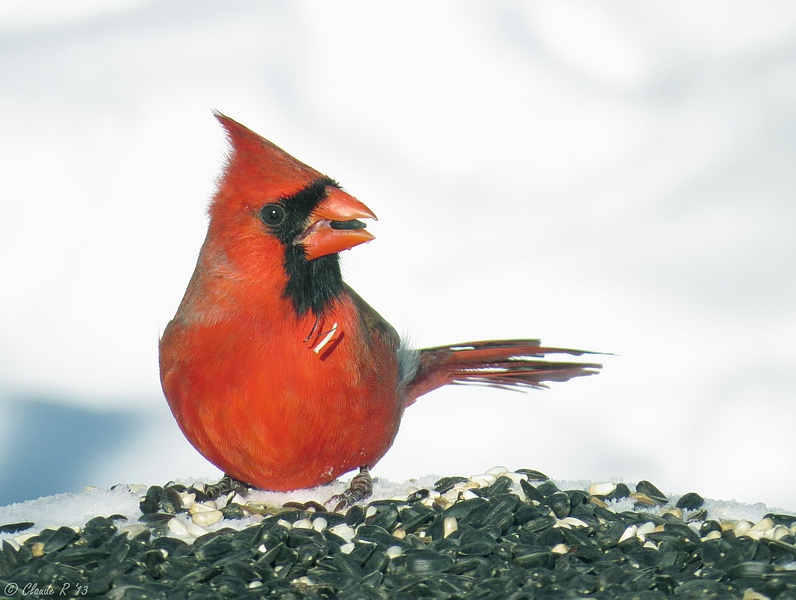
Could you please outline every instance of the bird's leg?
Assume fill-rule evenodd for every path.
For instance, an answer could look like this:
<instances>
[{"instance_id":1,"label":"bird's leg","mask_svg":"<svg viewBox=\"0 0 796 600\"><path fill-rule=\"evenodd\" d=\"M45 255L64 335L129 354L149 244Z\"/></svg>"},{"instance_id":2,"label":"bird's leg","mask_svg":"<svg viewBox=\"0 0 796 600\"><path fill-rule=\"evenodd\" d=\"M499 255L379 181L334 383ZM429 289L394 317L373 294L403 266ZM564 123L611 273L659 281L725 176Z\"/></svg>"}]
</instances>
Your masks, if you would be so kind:
<instances>
[{"instance_id":1,"label":"bird's leg","mask_svg":"<svg viewBox=\"0 0 796 600\"><path fill-rule=\"evenodd\" d=\"M233 478L226 473L218 483L205 486L204 492L208 499L214 499L221 495L231 492L236 492L242 494L247 493L252 487L242 481Z\"/></svg>"},{"instance_id":2,"label":"bird's leg","mask_svg":"<svg viewBox=\"0 0 796 600\"><path fill-rule=\"evenodd\" d=\"M332 511L337 512L351 506L357 502L370 496L373 491L373 482L367 467L364 466L360 468L360 473L354 476L348 488L340 494L334 495L325 503L327 507L334 507Z\"/></svg>"}]
</instances>

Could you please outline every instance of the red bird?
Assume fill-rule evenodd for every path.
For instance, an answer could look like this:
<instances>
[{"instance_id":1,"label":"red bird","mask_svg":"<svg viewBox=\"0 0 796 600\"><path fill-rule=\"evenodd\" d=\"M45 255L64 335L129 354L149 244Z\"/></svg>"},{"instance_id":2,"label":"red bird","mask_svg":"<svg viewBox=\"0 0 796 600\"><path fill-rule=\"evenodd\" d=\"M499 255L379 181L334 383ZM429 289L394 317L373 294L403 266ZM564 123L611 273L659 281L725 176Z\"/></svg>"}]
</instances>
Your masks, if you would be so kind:
<instances>
[{"instance_id":1,"label":"red bird","mask_svg":"<svg viewBox=\"0 0 796 600\"><path fill-rule=\"evenodd\" d=\"M510 388L545 387L543 381L560 381L597 372L598 364L541 361L548 352L581 355L582 351L541 347L538 340L479 341L419 350L406 347L393 327L342 280L338 252L374 239L359 219L376 217L370 209L345 191L332 179L303 164L273 144L225 115L215 114L229 135L232 151L210 208L208 232L183 300L160 340L160 375L164 394L184 435L199 452L226 474L210 491L217 494L241 485L282 492L326 483L355 468L361 469L348 490L331 500L341 508L365 497L372 492L369 470L384 456L396 437L404 409L422 395L449 383L474 383Z\"/></svg>"}]
</instances>

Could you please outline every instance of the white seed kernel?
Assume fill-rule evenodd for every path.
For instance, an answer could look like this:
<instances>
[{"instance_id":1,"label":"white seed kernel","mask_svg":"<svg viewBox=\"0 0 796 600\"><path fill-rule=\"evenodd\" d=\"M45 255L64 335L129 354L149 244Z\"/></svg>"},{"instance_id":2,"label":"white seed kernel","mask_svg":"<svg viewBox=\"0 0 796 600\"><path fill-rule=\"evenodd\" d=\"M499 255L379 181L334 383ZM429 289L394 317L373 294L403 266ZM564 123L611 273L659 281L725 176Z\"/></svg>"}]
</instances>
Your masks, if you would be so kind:
<instances>
[{"instance_id":1,"label":"white seed kernel","mask_svg":"<svg viewBox=\"0 0 796 600\"><path fill-rule=\"evenodd\" d=\"M180 492L178 494L180 498L181 506L183 509L187 509L191 507L194 503L196 499L196 493Z\"/></svg>"},{"instance_id":2,"label":"white seed kernel","mask_svg":"<svg viewBox=\"0 0 796 600\"><path fill-rule=\"evenodd\" d=\"M210 511L202 511L193 513L191 518L193 523L199 526L206 527L215 523L223 519L223 513L218 510L212 510Z\"/></svg>"},{"instance_id":3,"label":"white seed kernel","mask_svg":"<svg viewBox=\"0 0 796 600\"><path fill-rule=\"evenodd\" d=\"M618 541L621 542L631 538L636 537L637 533L637 529L636 525L629 525L620 537Z\"/></svg>"},{"instance_id":4,"label":"white seed kernel","mask_svg":"<svg viewBox=\"0 0 796 600\"><path fill-rule=\"evenodd\" d=\"M483 473L470 477L470 480L476 483L480 487L487 487L491 485L495 482L497 478L494 474L488 473Z\"/></svg>"},{"instance_id":5,"label":"white seed kernel","mask_svg":"<svg viewBox=\"0 0 796 600\"><path fill-rule=\"evenodd\" d=\"M346 543L340 546L340 551L344 554L350 554L355 548L355 544L351 542Z\"/></svg>"},{"instance_id":6,"label":"white seed kernel","mask_svg":"<svg viewBox=\"0 0 796 600\"><path fill-rule=\"evenodd\" d=\"M526 474L521 473L511 472L510 471L501 474L501 475L509 478L515 483L519 485L520 481L526 480L527 482L528 478Z\"/></svg>"},{"instance_id":7,"label":"white seed kernel","mask_svg":"<svg viewBox=\"0 0 796 600\"><path fill-rule=\"evenodd\" d=\"M750 531L752 527L752 523L746 520L741 519L737 522L733 528L733 530L736 536L741 536L745 535Z\"/></svg>"},{"instance_id":8,"label":"white seed kernel","mask_svg":"<svg viewBox=\"0 0 796 600\"><path fill-rule=\"evenodd\" d=\"M682 520L683 516L682 509L675 507L670 508L666 508L659 513L662 515L672 515L678 519Z\"/></svg>"},{"instance_id":9,"label":"white seed kernel","mask_svg":"<svg viewBox=\"0 0 796 600\"><path fill-rule=\"evenodd\" d=\"M168 522L167 527L169 531L176 535L181 536L188 536L188 531L187 526L181 521L177 518L171 518Z\"/></svg>"},{"instance_id":10,"label":"white seed kernel","mask_svg":"<svg viewBox=\"0 0 796 600\"><path fill-rule=\"evenodd\" d=\"M207 533L207 529L204 528L196 524L191 521L189 521L186 526L187 531L189 535L195 537L199 537Z\"/></svg>"},{"instance_id":11,"label":"white seed kernel","mask_svg":"<svg viewBox=\"0 0 796 600\"><path fill-rule=\"evenodd\" d=\"M131 539L144 532L148 530L147 526L141 523L132 523L132 524L119 528L119 534L127 533L128 539Z\"/></svg>"},{"instance_id":12,"label":"white seed kernel","mask_svg":"<svg viewBox=\"0 0 796 600\"><path fill-rule=\"evenodd\" d=\"M774 528L774 521L770 518L765 518L760 521L752 526L751 531L766 531L770 530Z\"/></svg>"},{"instance_id":13,"label":"white seed kernel","mask_svg":"<svg viewBox=\"0 0 796 600\"><path fill-rule=\"evenodd\" d=\"M445 517L443 521L443 537L446 538L453 533L458 530L458 523L456 517Z\"/></svg>"},{"instance_id":14,"label":"white seed kernel","mask_svg":"<svg viewBox=\"0 0 796 600\"><path fill-rule=\"evenodd\" d=\"M490 475L500 476L508 473L508 469L506 467L500 466L496 466L491 468L486 471L486 474L492 474Z\"/></svg>"},{"instance_id":15,"label":"white seed kernel","mask_svg":"<svg viewBox=\"0 0 796 600\"><path fill-rule=\"evenodd\" d=\"M637 536L646 535L654 532L657 526L653 522L649 521L642 524L637 527Z\"/></svg>"},{"instance_id":16,"label":"white seed kernel","mask_svg":"<svg viewBox=\"0 0 796 600\"><path fill-rule=\"evenodd\" d=\"M330 528L329 527L329 531L343 539L347 542L351 541L355 535L355 530L345 523L341 523Z\"/></svg>"},{"instance_id":17,"label":"white seed kernel","mask_svg":"<svg viewBox=\"0 0 796 600\"><path fill-rule=\"evenodd\" d=\"M209 512L217 510L217 506L215 502L209 501L203 502L196 502L190 506L189 511L192 514L196 514L202 512Z\"/></svg>"},{"instance_id":18,"label":"white seed kernel","mask_svg":"<svg viewBox=\"0 0 796 600\"><path fill-rule=\"evenodd\" d=\"M604 483L594 483L589 486L588 493L593 496L603 497L612 494L616 489L616 484L608 482Z\"/></svg>"},{"instance_id":19,"label":"white seed kernel","mask_svg":"<svg viewBox=\"0 0 796 600\"><path fill-rule=\"evenodd\" d=\"M313 525L311 519L306 518L295 521L293 524L293 529L313 529Z\"/></svg>"},{"instance_id":20,"label":"white seed kernel","mask_svg":"<svg viewBox=\"0 0 796 600\"><path fill-rule=\"evenodd\" d=\"M588 524L580 519L575 517L569 516L561 520L573 527L588 527Z\"/></svg>"}]
</instances>

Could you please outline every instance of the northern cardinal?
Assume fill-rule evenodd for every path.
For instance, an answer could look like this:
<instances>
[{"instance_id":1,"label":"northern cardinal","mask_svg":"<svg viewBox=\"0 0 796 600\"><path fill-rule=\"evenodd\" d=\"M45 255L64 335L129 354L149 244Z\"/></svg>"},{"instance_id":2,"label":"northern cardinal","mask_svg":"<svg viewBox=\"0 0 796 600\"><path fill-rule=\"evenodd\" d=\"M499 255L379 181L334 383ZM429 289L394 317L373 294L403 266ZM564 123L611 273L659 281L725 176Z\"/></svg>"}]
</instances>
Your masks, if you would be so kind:
<instances>
[{"instance_id":1,"label":"northern cardinal","mask_svg":"<svg viewBox=\"0 0 796 600\"><path fill-rule=\"evenodd\" d=\"M470 342L419 350L406 346L393 327L342 280L338 252L374 239L360 219L377 217L368 207L341 189L340 185L230 118L218 113L214 114L227 131L232 150L216 194L209 208L209 228L188 288L173 320L166 326L159 344L161 386L176 420L189 442L226 475L212 490L217 494L239 484L278 492L316 486L359 467L360 471L346 491L331 500L339 509L371 494L370 469L383 457L395 439L404 409L428 392L449 383L475 383L507 388L545 387L543 381L560 381L597 372L598 364L541 360L548 352L581 355L583 351L542 347L537 339Z\"/></svg>"}]
</instances>

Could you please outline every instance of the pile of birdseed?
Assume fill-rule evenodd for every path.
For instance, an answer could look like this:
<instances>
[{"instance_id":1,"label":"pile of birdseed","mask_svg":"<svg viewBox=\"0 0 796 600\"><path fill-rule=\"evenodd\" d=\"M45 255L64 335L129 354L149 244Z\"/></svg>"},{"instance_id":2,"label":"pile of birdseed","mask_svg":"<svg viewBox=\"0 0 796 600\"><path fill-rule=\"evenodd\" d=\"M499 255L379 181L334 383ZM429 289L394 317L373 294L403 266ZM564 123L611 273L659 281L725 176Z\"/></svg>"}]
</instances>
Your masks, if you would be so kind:
<instances>
[{"instance_id":1,"label":"pile of birdseed","mask_svg":"<svg viewBox=\"0 0 796 600\"><path fill-rule=\"evenodd\" d=\"M446 477L402 497L374 500L339 513L327 512L317 503L274 505L243 498L234 494L208 501L201 484L127 489L130 494L140 493L141 517L134 523L120 515L98 516L80 526L37 529L33 522L0 524L4 538L0 552L0 590L13 599L46 594L62 597L155 598L498 598L603 598L607 599L718 598L796 600L796 516L770 513L755 522L713 516L700 495L691 492L673 502L645 480L631 488L621 483L592 484L588 489L560 489L542 473L524 468L513 472L498 468L470 478Z\"/></svg>"}]
</instances>

